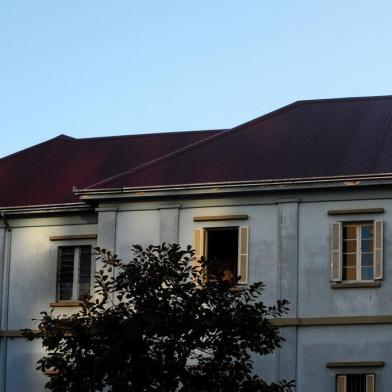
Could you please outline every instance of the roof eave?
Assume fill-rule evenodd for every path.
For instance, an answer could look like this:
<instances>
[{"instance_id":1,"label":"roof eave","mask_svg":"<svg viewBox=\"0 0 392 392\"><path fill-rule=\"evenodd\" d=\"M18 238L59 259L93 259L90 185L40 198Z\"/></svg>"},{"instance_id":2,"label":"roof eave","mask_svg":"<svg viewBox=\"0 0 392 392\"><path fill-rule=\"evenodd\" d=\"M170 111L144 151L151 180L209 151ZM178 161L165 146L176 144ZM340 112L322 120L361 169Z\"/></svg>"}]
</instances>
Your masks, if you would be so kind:
<instances>
[{"instance_id":1,"label":"roof eave","mask_svg":"<svg viewBox=\"0 0 392 392\"><path fill-rule=\"evenodd\" d=\"M65 213L78 213L89 212L94 211L94 207L91 206L82 201L82 202L52 204L38 205L12 206L8 206L0 207L0 211L5 213L8 215L17 215L42 214Z\"/></svg>"},{"instance_id":2,"label":"roof eave","mask_svg":"<svg viewBox=\"0 0 392 392\"><path fill-rule=\"evenodd\" d=\"M392 184L392 173L374 175L357 175L325 177L316 177L270 180L246 181L211 183L182 184L166 186L128 187L85 189L74 189L74 194L84 201L91 200L121 198L133 198L157 197L179 195L207 195L231 193L285 191L290 191L316 189L348 188L385 185Z\"/></svg>"}]
</instances>

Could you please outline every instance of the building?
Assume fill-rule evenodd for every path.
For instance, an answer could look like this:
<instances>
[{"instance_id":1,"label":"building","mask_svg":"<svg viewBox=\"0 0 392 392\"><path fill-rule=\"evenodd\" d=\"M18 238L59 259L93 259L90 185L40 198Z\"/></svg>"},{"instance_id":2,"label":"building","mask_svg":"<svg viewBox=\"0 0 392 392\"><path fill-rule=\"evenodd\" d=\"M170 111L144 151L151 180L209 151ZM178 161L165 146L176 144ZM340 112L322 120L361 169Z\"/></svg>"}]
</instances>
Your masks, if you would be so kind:
<instances>
[{"instance_id":1,"label":"building","mask_svg":"<svg viewBox=\"0 0 392 392\"><path fill-rule=\"evenodd\" d=\"M300 101L229 130L144 135L107 138L75 139L63 135L0 160L1 212L0 244L1 298L0 373L1 391L40 391L46 379L35 370L35 362L43 353L38 343L27 343L20 337L19 328L34 327L31 319L39 317L39 312L50 307L62 313L74 310L80 295L91 290L91 272L95 265L85 251L96 244L114 250L124 259L128 258L130 243L178 242L182 245L193 243L198 254L221 255L223 243L231 244L225 251L227 275L240 273L243 284L261 280L268 286L264 296L270 302L286 297L291 303L288 316L278 321L287 340L280 351L255 365L267 380L296 379L298 392L388 391L392 381L391 363L392 341L392 242L390 234L392 226L392 96Z\"/></svg>"}]
</instances>

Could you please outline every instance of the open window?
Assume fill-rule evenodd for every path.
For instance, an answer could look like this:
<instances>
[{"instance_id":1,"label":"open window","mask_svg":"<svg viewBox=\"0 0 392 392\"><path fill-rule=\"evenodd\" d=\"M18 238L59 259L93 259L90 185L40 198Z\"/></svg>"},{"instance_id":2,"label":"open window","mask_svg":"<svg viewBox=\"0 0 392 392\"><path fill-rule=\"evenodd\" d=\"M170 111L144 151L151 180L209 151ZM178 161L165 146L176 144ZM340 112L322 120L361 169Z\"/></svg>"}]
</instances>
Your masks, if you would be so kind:
<instances>
[{"instance_id":1,"label":"open window","mask_svg":"<svg viewBox=\"0 0 392 392\"><path fill-rule=\"evenodd\" d=\"M383 273L383 223L380 219L375 221L359 222L338 222L331 225L331 280L349 282L381 280Z\"/></svg>"},{"instance_id":2,"label":"open window","mask_svg":"<svg viewBox=\"0 0 392 392\"><path fill-rule=\"evenodd\" d=\"M206 252L205 257L211 262L216 264L223 273L223 279L229 281L234 284L235 280L238 275L238 227L232 227L228 228L214 228L206 229L205 234L205 242Z\"/></svg>"},{"instance_id":3,"label":"open window","mask_svg":"<svg viewBox=\"0 0 392 392\"><path fill-rule=\"evenodd\" d=\"M222 270L224 275L224 279L228 280L234 284L238 276L240 276L239 284L246 284L248 281L248 239L249 231L248 227L220 227L196 229L193 234L194 242L193 246L195 250L194 266L198 267L200 264L200 260L203 256L209 260L218 263Z\"/></svg>"},{"instance_id":4,"label":"open window","mask_svg":"<svg viewBox=\"0 0 392 392\"><path fill-rule=\"evenodd\" d=\"M375 392L375 374L342 374L336 376L336 392Z\"/></svg>"}]
</instances>

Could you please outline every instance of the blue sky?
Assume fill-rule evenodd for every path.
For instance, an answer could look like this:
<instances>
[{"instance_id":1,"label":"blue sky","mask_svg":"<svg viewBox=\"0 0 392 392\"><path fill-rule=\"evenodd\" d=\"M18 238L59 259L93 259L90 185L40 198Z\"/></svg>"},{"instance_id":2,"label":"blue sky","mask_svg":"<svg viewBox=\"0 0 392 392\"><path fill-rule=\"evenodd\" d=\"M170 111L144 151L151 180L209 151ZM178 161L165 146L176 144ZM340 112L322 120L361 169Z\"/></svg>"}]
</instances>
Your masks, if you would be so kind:
<instances>
[{"instance_id":1,"label":"blue sky","mask_svg":"<svg viewBox=\"0 0 392 392\"><path fill-rule=\"evenodd\" d=\"M87 137L165 131L228 128L300 99L392 94L392 1L331 0L325 1L303 0L218 0L80 0L6 0L0 3L0 130L1 134L0 157L64 133L74 137Z\"/></svg>"}]
</instances>

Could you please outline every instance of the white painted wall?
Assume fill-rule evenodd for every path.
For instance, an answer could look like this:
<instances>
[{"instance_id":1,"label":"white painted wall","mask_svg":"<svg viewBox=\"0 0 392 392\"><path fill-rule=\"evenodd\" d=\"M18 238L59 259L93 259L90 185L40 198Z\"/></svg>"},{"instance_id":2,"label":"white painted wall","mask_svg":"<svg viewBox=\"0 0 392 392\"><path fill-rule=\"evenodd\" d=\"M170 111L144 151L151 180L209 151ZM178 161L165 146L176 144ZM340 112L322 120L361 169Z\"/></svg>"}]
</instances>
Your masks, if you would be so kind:
<instances>
[{"instance_id":1,"label":"white painted wall","mask_svg":"<svg viewBox=\"0 0 392 392\"><path fill-rule=\"evenodd\" d=\"M96 233L96 224L90 222L95 219L84 219L80 217L59 217L57 218L35 218L19 220L10 220L11 229L10 262L9 276L3 276L3 300L7 295L5 281L9 278L8 303L8 313L3 310L2 329L7 330L18 330L24 328L37 328L37 323L32 321L33 318L39 318L41 311L50 310L49 303L56 301L57 247L65 242L50 241L49 236L57 236ZM43 356L43 351L39 342L27 342L22 338L2 338L0 350L2 361L0 369L0 391L8 392L31 391L42 391L46 378L36 368L36 361ZM91 243L95 245L95 240L66 241L66 245L71 245ZM70 313L71 309L62 308L55 311Z\"/></svg>"},{"instance_id":2,"label":"white painted wall","mask_svg":"<svg viewBox=\"0 0 392 392\"><path fill-rule=\"evenodd\" d=\"M392 279L392 243L391 239L392 229L392 199L385 200L375 200L320 202L304 203L300 204L299 225L299 272L298 276L299 282L299 317L307 317L353 315L373 315L392 314ZM373 220L376 219L384 219L384 277L381 288L339 289L332 289L330 285L330 224L339 221L354 221ZM384 208L385 212L381 214L354 215L342 216L329 216L326 211L341 209L357 209L359 208Z\"/></svg>"},{"instance_id":3,"label":"white painted wall","mask_svg":"<svg viewBox=\"0 0 392 392\"><path fill-rule=\"evenodd\" d=\"M277 205L272 205L221 207L203 207L180 209L179 224L179 243L183 246L192 245L192 234L194 229L201 228L241 226L249 226L249 282L263 281L266 285L266 300L273 301L279 296L278 285L278 253L277 238L278 232ZM193 222L193 216L214 216L216 215L248 215L249 219L243 220L204 222Z\"/></svg>"},{"instance_id":4,"label":"white painted wall","mask_svg":"<svg viewBox=\"0 0 392 392\"><path fill-rule=\"evenodd\" d=\"M144 246L152 244L159 244L159 210L127 211L120 210L117 214L116 253L124 260L129 260L131 256L130 250L131 244L138 244Z\"/></svg>"},{"instance_id":5,"label":"white painted wall","mask_svg":"<svg viewBox=\"0 0 392 392\"><path fill-rule=\"evenodd\" d=\"M391 325L374 325L370 326L362 325L359 326L342 326L308 327L298 328L298 335L297 391L307 391L328 392L335 391L335 380L336 374L355 373L376 373L376 392L390 392L391 380L391 354L392 350ZM326 367L327 362L339 362L342 361L385 361L385 367L379 368L346 368L330 369Z\"/></svg>"},{"instance_id":6,"label":"white painted wall","mask_svg":"<svg viewBox=\"0 0 392 392\"><path fill-rule=\"evenodd\" d=\"M176 238L183 247L192 243L192 230L202 227L249 226L249 278L251 282L262 280L266 284L265 301L270 303L283 296L292 302L290 317L313 317L363 315L392 315L392 243L390 239L392 227L392 190L358 190L353 191L296 193L291 200L280 200L284 195L262 194L251 196L189 199L166 201L121 202L102 207L100 218L68 217L17 219L11 221L12 229L8 330L34 326L29 319L39 316L39 312L46 309L55 298L57 244L48 240L51 235L85 234L99 233L98 243L114 244L115 252L125 260L130 260L130 244L158 244L163 237L166 241ZM287 339L281 350L269 357L256 360L256 369L270 380L295 377L298 382L298 391L333 391L335 372L325 367L328 361L385 360L385 368L376 369L378 392L386 390L392 382L389 370L392 337L390 324L367 326L295 327L283 328L282 332ZM368 215L365 219L384 219L384 277L381 288L351 289L332 289L330 285L330 223L343 218L328 216L327 211L333 209L378 208L386 209L383 215ZM4 353L6 341L7 392L41 390L43 378L35 369L35 362L40 355L40 348L21 339L2 339L0 353ZM193 222L193 216L227 215L247 214L250 218L245 221ZM345 220L363 220L363 215L344 217ZM108 223L115 229L104 230ZM97 221L102 225L98 230Z\"/></svg>"},{"instance_id":7,"label":"white painted wall","mask_svg":"<svg viewBox=\"0 0 392 392\"><path fill-rule=\"evenodd\" d=\"M92 242L84 240L76 240L64 242L50 241L49 237L53 235L90 234L96 232L96 225L71 225L73 226L24 227L12 229L11 261L10 278L8 329L14 330L34 326L31 319L39 317L40 311L49 309L49 303L56 301L57 248L61 245L81 245Z\"/></svg>"}]
</instances>

